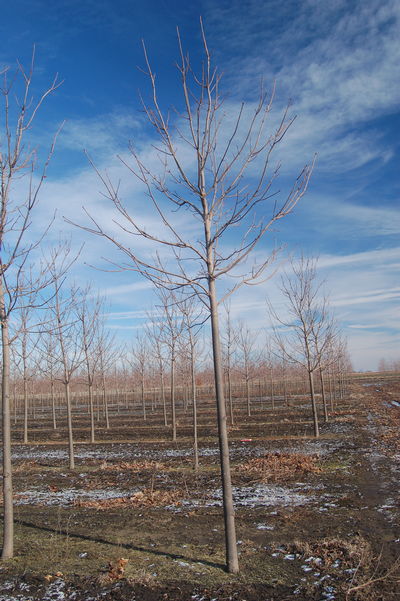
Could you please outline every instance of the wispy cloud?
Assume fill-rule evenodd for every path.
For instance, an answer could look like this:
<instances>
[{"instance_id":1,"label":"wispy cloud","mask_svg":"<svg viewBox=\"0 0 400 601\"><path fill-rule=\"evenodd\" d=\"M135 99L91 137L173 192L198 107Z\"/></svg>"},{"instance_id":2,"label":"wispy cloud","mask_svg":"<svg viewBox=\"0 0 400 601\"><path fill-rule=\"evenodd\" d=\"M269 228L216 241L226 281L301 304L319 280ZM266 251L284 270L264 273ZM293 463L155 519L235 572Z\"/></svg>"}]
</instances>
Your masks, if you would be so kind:
<instances>
[{"instance_id":1,"label":"wispy cloud","mask_svg":"<svg viewBox=\"0 0 400 601\"><path fill-rule=\"evenodd\" d=\"M58 141L58 147L76 151L82 153L83 149L91 153L96 153L97 160L104 160L104 153L107 153L109 159L122 149L126 149L129 140L136 135L142 126L142 122L129 111L121 109L105 115L96 115L92 117L76 119L66 121Z\"/></svg>"},{"instance_id":2,"label":"wispy cloud","mask_svg":"<svg viewBox=\"0 0 400 601\"><path fill-rule=\"evenodd\" d=\"M385 268L390 269L392 268L397 269L400 258L400 247L396 247L394 248L390 248L370 250L363 252L339 255L321 255L318 261L318 266L320 269L327 268L331 268L341 266L351 266L363 264L367 265L368 269L372 270Z\"/></svg>"},{"instance_id":3,"label":"wispy cloud","mask_svg":"<svg viewBox=\"0 0 400 601\"><path fill-rule=\"evenodd\" d=\"M209 25L216 51L231 47L226 67L230 85L238 95L251 88L261 76L268 84L276 78L278 85L278 104L286 98L292 98L299 117L295 125L288 134L284 145L290 154L290 163L299 164L314 151L319 155L319 169L339 172L359 167L374 159L386 162L392 155L392 149L385 144L378 129L360 130L359 126L369 120L376 119L397 109L400 98L397 74L400 62L400 4L395 0L377 0L349 2L326 2L289 0L285 5L274 0L261 4L255 0L248 0L244 5L240 1L210 5L206 21Z\"/></svg>"}]
</instances>

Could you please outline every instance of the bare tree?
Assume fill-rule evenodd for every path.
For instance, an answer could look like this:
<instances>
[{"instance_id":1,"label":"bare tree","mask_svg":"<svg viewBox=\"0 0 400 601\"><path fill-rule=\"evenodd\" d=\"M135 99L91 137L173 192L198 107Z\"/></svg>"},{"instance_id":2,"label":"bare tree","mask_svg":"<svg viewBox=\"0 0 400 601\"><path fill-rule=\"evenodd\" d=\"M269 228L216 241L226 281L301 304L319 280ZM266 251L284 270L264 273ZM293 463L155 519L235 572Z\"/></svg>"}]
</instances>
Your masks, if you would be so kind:
<instances>
[{"instance_id":1,"label":"bare tree","mask_svg":"<svg viewBox=\"0 0 400 601\"><path fill-rule=\"evenodd\" d=\"M253 333L248 327L244 325L243 321L239 321L236 336L237 334L238 348L243 358L243 373L246 385L246 393L247 415L251 417L250 385L252 367L254 366L254 352L257 340L257 334Z\"/></svg>"},{"instance_id":2,"label":"bare tree","mask_svg":"<svg viewBox=\"0 0 400 601\"><path fill-rule=\"evenodd\" d=\"M235 354L237 345L237 339L232 325L231 314L231 308L229 303L224 303L224 306L226 314L224 332L222 336L223 354L227 379L227 386L230 421L232 427L234 424L234 415L232 389L232 370L233 358Z\"/></svg>"},{"instance_id":3,"label":"bare tree","mask_svg":"<svg viewBox=\"0 0 400 601\"><path fill-rule=\"evenodd\" d=\"M231 481L219 329L218 303L244 284L255 283L271 260L271 256L251 269L245 265L250 255L272 224L290 213L306 190L311 171L310 165L304 168L280 204L274 184L279 172L279 165L269 170L271 155L293 121L286 109L279 124L272 133L266 133L266 122L271 111L274 91L268 96L261 88L259 100L248 109L241 103L232 122L230 107L228 120L220 92L221 76L213 65L202 25L203 58L201 73L197 76L192 69L189 58L184 52L178 31L180 58L178 66L182 96L182 112L175 108L176 121L163 111L157 95L156 77L145 50L146 71L151 87L151 104L143 103L144 109L158 139L155 144L160 162L160 173L146 165L139 152L132 146L132 163L123 160L130 171L142 184L160 222L157 230L149 231L123 202L118 187L98 171L107 192L121 219L118 223L124 236L118 236L104 228L92 215L90 225L85 229L110 240L128 259L119 266L135 270L159 285L172 289L183 286L189 294L197 294L210 312L222 479L227 567L230 572L239 572ZM126 239L127 234L142 237L163 251L163 262L138 254ZM242 236L234 247L225 240L229 230L243 225ZM227 279L229 274L238 278L231 288L217 293L217 280ZM181 222L177 221L176 212L182 213ZM242 264L245 274L239 271Z\"/></svg>"},{"instance_id":4,"label":"bare tree","mask_svg":"<svg viewBox=\"0 0 400 601\"><path fill-rule=\"evenodd\" d=\"M132 348L132 359L131 364L138 374L139 374L141 386L141 400L143 421L146 421L147 418L145 396L145 387L146 375L148 370L149 356L149 350L146 338L143 334L138 334L136 338L135 343Z\"/></svg>"},{"instance_id":5,"label":"bare tree","mask_svg":"<svg viewBox=\"0 0 400 601\"><path fill-rule=\"evenodd\" d=\"M37 113L47 96L53 92L59 85L56 77L48 88L38 99L34 100L31 95L34 59L34 52L30 67L26 71L19 62L15 75L8 68L2 71L3 82L0 89L3 102L2 123L0 134L0 311L2 358L2 406L4 518L2 560L13 557L13 522L10 401L9 389L10 375L10 346L9 319L16 306L34 304L32 293L41 291L48 284L45 274L32 271L32 277L23 278L23 273L29 272L28 265L32 254L41 241L45 232L33 241L31 237L27 239L33 215L39 201L40 193L54 148L55 138L47 156L40 166L37 152L29 147L29 134L33 126Z\"/></svg>"},{"instance_id":6,"label":"bare tree","mask_svg":"<svg viewBox=\"0 0 400 601\"><path fill-rule=\"evenodd\" d=\"M101 334L103 327L101 314L104 304L104 299L98 295L92 300L93 293L90 286L80 292L80 297L74 307L76 316L76 321L80 328L80 337L86 374L86 378L88 389L90 422L91 442L95 443L95 424L93 394L93 389L95 376L100 360L100 355L98 345L103 343Z\"/></svg>"},{"instance_id":7,"label":"bare tree","mask_svg":"<svg viewBox=\"0 0 400 601\"><path fill-rule=\"evenodd\" d=\"M38 343L38 338L34 336L32 329L31 316L31 310L26 304L16 311L16 319L13 325L16 332L14 354L22 376L23 386L23 403L24 407L23 430L23 440L24 444L28 444L28 417L29 411L28 388L28 384L32 377L33 373L32 364L32 356Z\"/></svg>"},{"instance_id":8,"label":"bare tree","mask_svg":"<svg viewBox=\"0 0 400 601\"><path fill-rule=\"evenodd\" d=\"M297 262L291 261L291 273L281 277L280 289L285 299L286 317L280 317L270 304L270 312L276 322L287 330L284 334L279 332L279 328L274 327L275 341L279 349L279 355L294 363L301 365L307 370L314 426L314 436L319 437L319 427L314 380L314 372L323 366L327 351L337 336L337 330L334 320L330 314L328 300L322 293L321 284L317 282L316 265L316 260L303 257Z\"/></svg>"},{"instance_id":9,"label":"bare tree","mask_svg":"<svg viewBox=\"0 0 400 601\"><path fill-rule=\"evenodd\" d=\"M194 461L194 468L197 472L199 466L198 439L197 424L197 401L196 378L196 365L198 350L199 335L205 320L202 308L196 305L196 297L184 297L182 301L178 303L178 307L182 314L183 318L183 325L187 340L187 345L189 352L190 371L193 417L193 439Z\"/></svg>"},{"instance_id":10,"label":"bare tree","mask_svg":"<svg viewBox=\"0 0 400 601\"><path fill-rule=\"evenodd\" d=\"M40 362L39 367L40 372L43 373L46 378L50 380L50 388L51 406L53 429L57 430L56 404L55 399L55 381L57 372L59 367L56 356L56 341L54 335L54 332L48 329L41 332L39 343Z\"/></svg>"},{"instance_id":11,"label":"bare tree","mask_svg":"<svg viewBox=\"0 0 400 601\"><path fill-rule=\"evenodd\" d=\"M79 294L77 288L72 288L68 295L63 296L57 275L54 272L54 280L55 282L53 303L49 310L53 320L52 327L57 344L57 355L62 367L61 373L59 377L64 387L65 400L67 413L68 443L69 455L69 467L72 471L75 467L72 415L72 406L70 386L73 374L80 368L84 361L84 352L80 340L77 318L76 317L76 305L79 301Z\"/></svg>"},{"instance_id":12,"label":"bare tree","mask_svg":"<svg viewBox=\"0 0 400 601\"><path fill-rule=\"evenodd\" d=\"M184 322L180 313L176 297L174 293L161 286L157 286L157 295L160 301L159 307L162 313L163 327L161 331L162 341L169 351L170 369L170 394L171 412L172 440L176 442L176 435L177 437L175 386L176 364L178 347L178 343L184 328Z\"/></svg>"},{"instance_id":13,"label":"bare tree","mask_svg":"<svg viewBox=\"0 0 400 601\"><path fill-rule=\"evenodd\" d=\"M147 336L150 341L150 345L151 351L157 363L160 388L161 401L163 410L164 424L167 428L168 424L165 391L165 346L163 334L164 323L154 311L148 314L148 322L145 327L145 331Z\"/></svg>"},{"instance_id":14,"label":"bare tree","mask_svg":"<svg viewBox=\"0 0 400 601\"><path fill-rule=\"evenodd\" d=\"M110 424L108 404L106 385L107 374L120 356L121 354L121 350L115 346L115 341L113 336L102 328L99 333L98 339L96 344L98 357L98 367L100 374L101 382L102 400L103 414L107 430L110 429Z\"/></svg>"}]
</instances>

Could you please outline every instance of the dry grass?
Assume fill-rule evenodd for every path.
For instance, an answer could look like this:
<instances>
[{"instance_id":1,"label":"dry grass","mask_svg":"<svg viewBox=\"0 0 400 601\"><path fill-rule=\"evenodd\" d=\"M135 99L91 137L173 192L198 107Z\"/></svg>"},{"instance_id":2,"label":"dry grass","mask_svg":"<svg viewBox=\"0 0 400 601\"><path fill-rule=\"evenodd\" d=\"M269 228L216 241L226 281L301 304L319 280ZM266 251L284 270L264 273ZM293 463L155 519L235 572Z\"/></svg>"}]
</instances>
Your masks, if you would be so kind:
<instances>
[{"instance_id":1,"label":"dry grass","mask_svg":"<svg viewBox=\"0 0 400 601\"><path fill-rule=\"evenodd\" d=\"M236 474L256 481L265 482L274 482L296 477L300 475L313 473L314 474L322 473L320 468L318 455L292 454L275 452L277 453L267 453L264 457L252 459L236 467Z\"/></svg>"},{"instance_id":2,"label":"dry grass","mask_svg":"<svg viewBox=\"0 0 400 601\"><path fill-rule=\"evenodd\" d=\"M360 536L350 540L334 538L311 542L296 541L287 547L287 551L294 553L301 557L300 561L305 561L316 570L324 574L329 574L330 582L334 585L336 592L340 593L347 601L375 601L379 599L394 599L400 583L400 557L388 567L383 567L382 556L374 556L370 543Z\"/></svg>"},{"instance_id":3,"label":"dry grass","mask_svg":"<svg viewBox=\"0 0 400 601\"><path fill-rule=\"evenodd\" d=\"M26 460L19 463L16 463L13 468L13 473L15 474L20 473L24 473L25 474L38 468L39 464L36 460Z\"/></svg>"},{"instance_id":4,"label":"dry grass","mask_svg":"<svg viewBox=\"0 0 400 601\"><path fill-rule=\"evenodd\" d=\"M165 471L167 467L164 463L155 461L141 460L143 461L131 462L123 462L116 464L108 463L105 461L100 465L100 469L104 471L129 471L135 473L146 471L157 472L161 471Z\"/></svg>"},{"instance_id":5,"label":"dry grass","mask_svg":"<svg viewBox=\"0 0 400 601\"><path fill-rule=\"evenodd\" d=\"M331 538L313 542L303 541L295 541L289 548L289 552L300 554L304 560L311 557L316 558L309 563L321 569L329 568L336 562L340 562L341 569L348 569L357 568L362 559L364 567L369 567L373 560L373 554L369 543L360 536L350 540L346 540L337 538Z\"/></svg>"}]
</instances>

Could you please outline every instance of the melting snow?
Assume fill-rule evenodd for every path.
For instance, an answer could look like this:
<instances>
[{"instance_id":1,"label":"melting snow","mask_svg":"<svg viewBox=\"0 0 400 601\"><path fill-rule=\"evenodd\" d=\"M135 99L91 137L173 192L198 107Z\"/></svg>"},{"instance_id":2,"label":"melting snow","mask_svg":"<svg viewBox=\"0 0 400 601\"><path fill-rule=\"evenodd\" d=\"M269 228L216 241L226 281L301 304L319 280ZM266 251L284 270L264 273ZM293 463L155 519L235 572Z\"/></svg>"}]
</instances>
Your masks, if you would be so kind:
<instances>
[{"instance_id":1,"label":"melting snow","mask_svg":"<svg viewBox=\"0 0 400 601\"><path fill-rule=\"evenodd\" d=\"M50 506L51 505L66 506L71 504L78 499L102 500L130 496L136 493L139 489L135 489L128 492L115 489L99 489L89 490L71 488L53 492L49 490L44 491L37 489L33 489L15 494L15 505L26 505L37 504Z\"/></svg>"}]
</instances>

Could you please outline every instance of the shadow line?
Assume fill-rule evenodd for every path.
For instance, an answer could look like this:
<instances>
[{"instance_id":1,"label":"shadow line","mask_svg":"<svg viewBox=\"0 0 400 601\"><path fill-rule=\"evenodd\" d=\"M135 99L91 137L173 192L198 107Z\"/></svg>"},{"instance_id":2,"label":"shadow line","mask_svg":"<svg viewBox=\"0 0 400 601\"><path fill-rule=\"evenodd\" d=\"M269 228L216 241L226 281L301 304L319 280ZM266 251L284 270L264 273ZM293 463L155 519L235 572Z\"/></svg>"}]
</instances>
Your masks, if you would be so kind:
<instances>
[{"instance_id":1,"label":"shadow line","mask_svg":"<svg viewBox=\"0 0 400 601\"><path fill-rule=\"evenodd\" d=\"M72 533L72 532L57 528L57 529L48 526L38 525L24 520L14 519L15 523L26 527L61 535L72 538L114 546L127 549L151 554L155 556L166 557L172 559L176 559L188 561L219 569L226 571L226 566L223 564L191 557L150 548L146 548L135 545L131 543L117 543L100 538L83 534Z\"/></svg>"}]
</instances>

